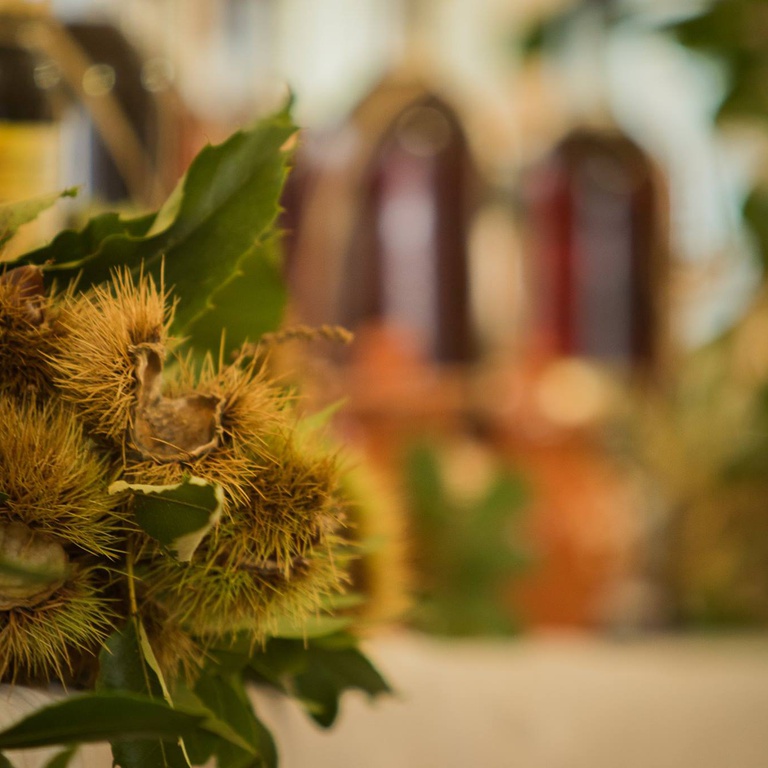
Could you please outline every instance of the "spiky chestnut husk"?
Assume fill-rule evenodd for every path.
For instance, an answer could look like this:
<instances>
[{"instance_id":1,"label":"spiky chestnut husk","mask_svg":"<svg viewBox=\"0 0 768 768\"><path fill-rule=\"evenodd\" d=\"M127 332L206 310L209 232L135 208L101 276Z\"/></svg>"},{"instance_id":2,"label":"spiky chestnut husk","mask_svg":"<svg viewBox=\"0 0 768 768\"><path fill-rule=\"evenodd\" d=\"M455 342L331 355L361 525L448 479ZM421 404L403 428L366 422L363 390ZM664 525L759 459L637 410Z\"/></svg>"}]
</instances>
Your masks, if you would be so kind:
<instances>
[{"instance_id":1,"label":"spiky chestnut husk","mask_svg":"<svg viewBox=\"0 0 768 768\"><path fill-rule=\"evenodd\" d=\"M63 330L58 322L51 298L44 293L41 269L35 267L21 267L3 272L0 276L0 392L20 396L49 392L51 388L51 372L48 360L52 351L60 345Z\"/></svg>"},{"instance_id":2,"label":"spiky chestnut husk","mask_svg":"<svg viewBox=\"0 0 768 768\"><path fill-rule=\"evenodd\" d=\"M116 500L107 494L109 466L94 451L73 411L52 401L40 405L33 400L21 401L5 396L0 396L0 489L8 498L0 503L0 523L23 523L33 531L50 537L66 548L74 547L96 555L113 556L116 552L116 518L113 511Z\"/></svg>"},{"instance_id":3,"label":"spiky chestnut husk","mask_svg":"<svg viewBox=\"0 0 768 768\"><path fill-rule=\"evenodd\" d=\"M220 637L243 628L262 636L280 615L300 619L318 608L324 596L341 590L346 570L334 553L335 532L343 519L337 501L339 467L335 456L311 446L298 433L286 406L286 398L269 385L255 365L222 367L215 375L211 363L201 378L200 389L220 402L222 432L219 445L190 462L130 461L130 452L126 475L144 483L161 484L178 482L187 472L222 485L228 501L224 519L202 544L189 564L179 564L146 541L140 547L141 573L147 599L160 605L171 620L198 637ZM183 365L180 376L167 387L169 397L180 397L194 383Z\"/></svg>"},{"instance_id":4,"label":"spiky chestnut husk","mask_svg":"<svg viewBox=\"0 0 768 768\"><path fill-rule=\"evenodd\" d=\"M346 557L334 552L339 541L331 537L294 564L290 571L265 570L257 560L236 562L232 560L232 533L226 531L201 547L189 563L180 563L168 557L159 557L143 566L140 573L148 598L158 603L174 623L184 628L205 646L242 631L250 633L254 643L263 641L277 626L278 621L288 619L298 625L321 609L324 598L342 592L346 581Z\"/></svg>"},{"instance_id":5,"label":"spiky chestnut husk","mask_svg":"<svg viewBox=\"0 0 768 768\"><path fill-rule=\"evenodd\" d=\"M357 611L367 624L389 623L400 620L412 604L414 577L409 563L412 558L407 533L405 506L395 491L367 460L362 459L341 476L341 489L352 524L352 537L363 545L364 554L351 565L352 592L365 596L365 602ZM369 542L377 542L372 549Z\"/></svg>"},{"instance_id":6,"label":"spiky chestnut husk","mask_svg":"<svg viewBox=\"0 0 768 768\"><path fill-rule=\"evenodd\" d=\"M243 465L237 467L236 477L240 488L236 496L231 493L226 516L230 522L220 530L230 532L231 559L235 562L258 560L269 561L278 570L289 570L293 561L304 556L308 551L341 525L343 514L338 499L340 468L337 456L309 444L306 438L298 434L296 427L284 423L280 429L265 437L255 446L232 444L239 445ZM163 483L177 482L188 472L231 488L233 483L227 473L232 471L226 464L231 455L226 444L193 464L168 464L130 468L131 474Z\"/></svg>"},{"instance_id":7,"label":"spiky chestnut husk","mask_svg":"<svg viewBox=\"0 0 768 768\"><path fill-rule=\"evenodd\" d=\"M249 504L255 474L276 460L270 447L286 428L285 420L286 396L267 380L256 364L217 366L208 357L200 374L196 373L189 359L179 359L165 387L167 400L175 400L195 394L216 402L219 428L216 440L207 450L184 460L165 461L149 458L136 458L140 451L129 451L127 455L126 479L132 482L160 485L177 483L190 474L222 486L225 496L225 514L233 507Z\"/></svg>"},{"instance_id":8,"label":"spiky chestnut husk","mask_svg":"<svg viewBox=\"0 0 768 768\"><path fill-rule=\"evenodd\" d=\"M110 284L98 286L88 293L73 296L63 303L59 322L66 333L66 340L49 356L53 380L65 400L74 405L92 433L122 447L135 408L137 387L136 366L140 351L150 352L164 360L169 341L168 330L172 315L163 293L150 277L141 277L136 285L128 271L122 271L115 274Z\"/></svg>"},{"instance_id":9,"label":"spiky chestnut husk","mask_svg":"<svg viewBox=\"0 0 768 768\"><path fill-rule=\"evenodd\" d=\"M316 451L303 444L299 437L291 433L272 440L272 455L255 472L249 487L248 505L236 509L229 544L230 558L232 562L249 560L267 562L278 571L288 574L295 560L308 556L316 546L322 546L328 536L338 530L344 522L343 509L338 500L339 462L335 455Z\"/></svg>"},{"instance_id":10,"label":"spiky chestnut husk","mask_svg":"<svg viewBox=\"0 0 768 768\"><path fill-rule=\"evenodd\" d=\"M284 441L280 452L255 476L249 490L249 505L234 508L202 544L190 563L182 564L149 548L145 549L147 556L142 566L142 579L149 597L161 604L173 620L197 636L214 638L245 629L257 637L264 637L279 617L291 617L298 623L318 609L324 597L342 591L347 578L348 557L339 555L341 541L337 534L344 517L337 501L337 464L334 457L303 455L291 441Z\"/></svg>"},{"instance_id":11,"label":"spiky chestnut husk","mask_svg":"<svg viewBox=\"0 0 768 768\"><path fill-rule=\"evenodd\" d=\"M17 608L0 612L0 680L19 682L47 682L54 679L66 680L80 663L82 655L95 656L104 640L113 629L116 617L111 602L104 595L105 574L101 568L73 565L68 581L44 603L28 608Z\"/></svg>"},{"instance_id":12,"label":"spiky chestnut husk","mask_svg":"<svg viewBox=\"0 0 768 768\"><path fill-rule=\"evenodd\" d=\"M201 372L198 388L221 399L221 417L223 433L233 443L266 450L271 435L284 424L284 418L292 399L269 378L260 362L255 359L245 362L241 360L229 365L216 367L208 357Z\"/></svg>"},{"instance_id":13,"label":"spiky chestnut husk","mask_svg":"<svg viewBox=\"0 0 768 768\"><path fill-rule=\"evenodd\" d=\"M303 451L288 435L272 435L266 446L259 446L260 452L225 445L197 462L189 464L141 464L128 469L125 476L152 484L168 484L180 482L187 473L221 485L228 492L225 513L229 523L221 529L230 531L231 560L235 561L268 560L279 570L289 570L294 559L303 557L330 532L335 531L343 522L342 505L338 504L336 489L339 472L337 456Z\"/></svg>"}]
</instances>

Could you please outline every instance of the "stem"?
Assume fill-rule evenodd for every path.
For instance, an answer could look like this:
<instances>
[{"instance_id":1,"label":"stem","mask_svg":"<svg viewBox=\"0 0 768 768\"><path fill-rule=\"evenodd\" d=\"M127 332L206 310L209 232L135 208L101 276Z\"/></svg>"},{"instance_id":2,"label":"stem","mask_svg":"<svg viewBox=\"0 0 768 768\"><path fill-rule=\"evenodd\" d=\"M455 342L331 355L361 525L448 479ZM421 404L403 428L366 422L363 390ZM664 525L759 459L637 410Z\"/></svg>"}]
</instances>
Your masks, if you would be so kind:
<instances>
[{"instance_id":1,"label":"stem","mask_svg":"<svg viewBox=\"0 0 768 768\"><path fill-rule=\"evenodd\" d=\"M138 608L136 596L134 569L134 554L132 544L129 542L126 560L129 605L130 615L134 617L138 615Z\"/></svg>"}]
</instances>

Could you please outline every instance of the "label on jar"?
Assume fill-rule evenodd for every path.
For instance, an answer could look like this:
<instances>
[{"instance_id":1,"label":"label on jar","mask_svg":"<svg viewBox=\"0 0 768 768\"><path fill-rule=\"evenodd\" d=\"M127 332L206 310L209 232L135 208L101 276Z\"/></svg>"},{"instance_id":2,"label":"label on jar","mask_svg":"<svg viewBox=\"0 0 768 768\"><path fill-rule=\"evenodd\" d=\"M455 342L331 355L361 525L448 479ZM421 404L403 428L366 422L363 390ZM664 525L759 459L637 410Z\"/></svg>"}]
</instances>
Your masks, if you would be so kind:
<instances>
[{"instance_id":1,"label":"label on jar","mask_svg":"<svg viewBox=\"0 0 768 768\"><path fill-rule=\"evenodd\" d=\"M0 203L12 202L58 191L60 187L60 140L58 124L49 122L0 122ZM7 260L19 254L43 244L54 235L61 223L60 214L53 208L43 213L34 221L24 225L2 253L1 260Z\"/></svg>"}]
</instances>

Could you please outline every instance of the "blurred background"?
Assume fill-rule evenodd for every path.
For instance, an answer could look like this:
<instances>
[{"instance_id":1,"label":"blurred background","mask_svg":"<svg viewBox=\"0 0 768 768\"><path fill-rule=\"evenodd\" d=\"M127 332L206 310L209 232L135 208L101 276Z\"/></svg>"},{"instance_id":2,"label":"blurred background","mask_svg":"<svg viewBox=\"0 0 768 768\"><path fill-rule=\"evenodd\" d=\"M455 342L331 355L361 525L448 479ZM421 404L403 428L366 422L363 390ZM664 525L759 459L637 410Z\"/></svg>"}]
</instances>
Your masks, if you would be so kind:
<instances>
[{"instance_id":1,"label":"blurred background","mask_svg":"<svg viewBox=\"0 0 768 768\"><path fill-rule=\"evenodd\" d=\"M443 711L426 669L463 687L485 686L478 708L526 707L512 688L567 702L515 714L529 725L473 731L486 753L436 755L453 743L443 732L421 732L426 756L376 762L370 755L378 723L411 730L395 716L351 721L367 761L354 756L350 726L321 744L305 734L310 755L336 765L509 765L501 750L529 749L526 766L768 766L768 741L757 724L768 710L768 408L768 126L768 4L762 0L625 0L6 0L0 4L0 199L10 199L79 184L81 195L24 235L23 248L98 208L144 209L163 201L198 150L292 100L300 132L283 204L285 278L292 298L286 326L344 326L355 333L353 344L289 342L276 349L272 363L297 384L311 411L345 401L334 417L334 431L348 453L355 528L368 544L354 586L370 597L361 619L394 682L430 713ZM652 724L628 730L569 730L542 730L524 718L602 723L624 719ZM306 765L298 745L285 765ZM575 692L597 685L597 699ZM720 702L702 715L700 701Z\"/></svg>"}]
</instances>

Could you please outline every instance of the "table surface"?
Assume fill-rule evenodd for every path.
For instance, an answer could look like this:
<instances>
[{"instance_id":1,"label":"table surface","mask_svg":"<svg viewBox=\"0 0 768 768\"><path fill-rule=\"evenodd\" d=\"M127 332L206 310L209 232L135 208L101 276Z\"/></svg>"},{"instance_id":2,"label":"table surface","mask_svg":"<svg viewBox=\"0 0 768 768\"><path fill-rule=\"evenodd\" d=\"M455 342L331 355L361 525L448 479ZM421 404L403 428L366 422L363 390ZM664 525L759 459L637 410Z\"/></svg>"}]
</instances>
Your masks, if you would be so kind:
<instances>
[{"instance_id":1,"label":"table surface","mask_svg":"<svg viewBox=\"0 0 768 768\"><path fill-rule=\"evenodd\" d=\"M600 768L768 768L768 637L660 637L615 641L580 635L564 635L503 641L445 641L404 632L380 636L367 642L367 651L397 692L372 702L356 691L345 693L338 722L329 732L315 727L295 703L261 690L252 692L257 711L276 736L283 768ZM0 687L0 727L62 694L61 692ZM100 745L83 748L71 768L110 768L109 749ZM8 754L17 768L40 768L55 750Z\"/></svg>"}]
</instances>

